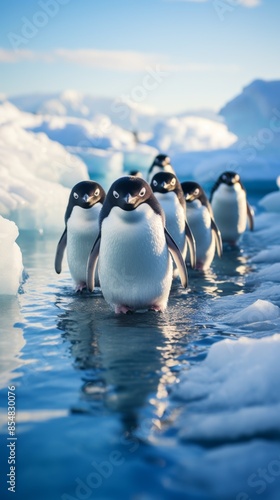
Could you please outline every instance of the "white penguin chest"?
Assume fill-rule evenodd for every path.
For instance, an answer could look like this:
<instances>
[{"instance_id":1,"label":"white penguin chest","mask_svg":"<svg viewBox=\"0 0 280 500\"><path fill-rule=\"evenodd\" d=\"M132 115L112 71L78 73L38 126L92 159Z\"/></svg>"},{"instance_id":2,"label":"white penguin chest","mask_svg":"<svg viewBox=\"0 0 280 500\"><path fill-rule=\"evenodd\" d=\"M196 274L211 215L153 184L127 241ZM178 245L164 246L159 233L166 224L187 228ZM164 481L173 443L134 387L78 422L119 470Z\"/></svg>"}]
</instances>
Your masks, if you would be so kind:
<instances>
[{"instance_id":1,"label":"white penguin chest","mask_svg":"<svg viewBox=\"0 0 280 500\"><path fill-rule=\"evenodd\" d=\"M102 223L102 228L99 258L99 274L101 286L105 297L111 303L119 302L121 298L124 303L146 303L148 297L156 297L161 295L162 291L172 279L172 268L171 259L167 246L161 217L153 211L149 205L144 203L135 210L128 212L114 206Z\"/></svg>"},{"instance_id":2,"label":"white penguin chest","mask_svg":"<svg viewBox=\"0 0 280 500\"><path fill-rule=\"evenodd\" d=\"M73 278L78 281L86 279L86 269L88 257L99 231L99 215L102 205L99 203L88 209L82 209L81 207L75 206L67 223L67 257L69 268Z\"/></svg>"},{"instance_id":3,"label":"white penguin chest","mask_svg":"<svg viewBox=\"0 0 280 500\"><path fill-rule=\"evenodd\" d=\"M197 252L198 257L206 252L209 248L212 242L211 218L208 210L199 200L195 200L192 202L187 204L187 218L195 239Z\"/></svg>"},{"instance_id":4,"label":"white penguin chest","mask_svg":"<svg viewBox=\"0 0 280 500\"><path fill-rule=\"evenodd\" d=\"M186 216L186 212L180 203L176 193L172 192L168 193L155 193L155 194L163 209L165 214L166 220L166 226L168 231L171 235L177 244L181 252L183 252L186 246L185 227Z\"/></svg>"},{"instance_id":5,"label":"white penguin chest","mask_svg":"<svg viewBox=\"0 0 280 500\"><path fill-rule=\"evenodd\" d=\"M216 222L222 234L223 238L230 239L235 239L246 230L247 210L246 194L239 184L235 184L232 186L228 186L222 183L214 194L212 201L212 206Z\"/></svg>"}]
</instances>

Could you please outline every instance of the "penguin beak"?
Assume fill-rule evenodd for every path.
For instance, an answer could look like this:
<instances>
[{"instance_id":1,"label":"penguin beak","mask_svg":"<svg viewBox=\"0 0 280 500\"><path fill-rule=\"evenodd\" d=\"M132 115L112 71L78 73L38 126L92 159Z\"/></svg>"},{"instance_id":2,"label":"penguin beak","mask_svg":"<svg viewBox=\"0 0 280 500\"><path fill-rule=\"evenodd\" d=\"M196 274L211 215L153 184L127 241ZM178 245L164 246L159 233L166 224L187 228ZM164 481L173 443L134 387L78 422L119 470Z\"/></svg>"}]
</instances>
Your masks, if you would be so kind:
<instances>
[{"instance_id":1,"label":"penguin beak","mask_svg":"<svg viewBox=\"0 0 280 500\"><path fill-rule=\"evenodd\" d=\"M87 194L86 193L83 197L83 201L85 201L87 203L91 198L92 197Z\"/></svg>"},{"instance_id":2,"label":"penguin beak","mask_svg":"<svg viewBox=\"0 0 280 500\"><path fill-rule=\"evenodd\" d=\"M132 204L130 205L134 204L135 200L135 197L132 197L131 194L128 193L124 198L124 199L127 204Z\"/></svg>"},{"instance_id":3,"label":"penguin beak","mask_svg":"<svg viewBox=\"0 0 280 500\"><path fill-rule=\"evenodd\" d=\"M185 196L186 201L188 201L191 197L189 193L188 192Z\"/></svg>"},{"instance_id":4,"label":"penguin beak","mask_svg":"<svg viewBox=\"0 0 280 500\"><path fill-rule=\"evenodd\" d=\"M162 183L161 185L163 189L167 189L168 185L166 182L162 182Z\"/></svg>"}]
</instances>

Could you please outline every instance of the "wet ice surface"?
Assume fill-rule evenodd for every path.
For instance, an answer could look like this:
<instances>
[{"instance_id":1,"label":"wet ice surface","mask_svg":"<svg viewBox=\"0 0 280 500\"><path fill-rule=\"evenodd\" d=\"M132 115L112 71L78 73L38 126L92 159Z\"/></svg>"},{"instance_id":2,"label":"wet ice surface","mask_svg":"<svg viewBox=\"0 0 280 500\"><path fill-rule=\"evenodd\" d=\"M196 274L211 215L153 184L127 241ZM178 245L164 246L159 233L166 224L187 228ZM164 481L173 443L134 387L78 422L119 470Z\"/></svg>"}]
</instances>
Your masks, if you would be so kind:
<instances>
[{"instance_id":1,"label":"wet ice surface","mask_svg":"<svg viewBox=\"0 0 280 500\"><path fill-rule=\"evenodd\" d=\"M189 272L190 288L185 292L177 281L173 286L167 311L163 314L150 313L115 316L99 294L73 294L67 269L58 277L53 271L53 261L57 238L24 232L18 240L29 277L18 299L1 297L1 306L1 363L5 370L1 395L5 401L7 384L12 382L16 385L17 403L17 498L64 499L75 498L114 499L232 499L245 500L257 498L278 499L280 475L278 363L280 322L279 317L280 295L276 272L272 273L274 282L267 284L267 277L259 279L272 268L263 266L263 243L247 234L240 248L226 251L222 260L215 260L212 270L204 276L194 271ZM4 443L6 438L6 416L4 410L1 414ZM271 355L271 345L258 343L270 338L275 333ZM1 470L7 470L7 457L2 456ZM257 254L261 262L256 262L251 258ZM277 265L276 256L271 264Z\"/></svg>"}]
</instances>

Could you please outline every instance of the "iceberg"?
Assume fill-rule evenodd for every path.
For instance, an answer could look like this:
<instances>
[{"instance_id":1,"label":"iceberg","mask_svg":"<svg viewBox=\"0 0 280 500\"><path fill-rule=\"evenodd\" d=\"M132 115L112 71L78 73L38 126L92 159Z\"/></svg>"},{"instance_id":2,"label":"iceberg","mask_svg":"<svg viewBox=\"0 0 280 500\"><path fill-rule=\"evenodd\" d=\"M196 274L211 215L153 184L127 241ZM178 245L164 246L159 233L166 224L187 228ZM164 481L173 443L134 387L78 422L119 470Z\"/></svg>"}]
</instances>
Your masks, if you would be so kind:
<instances>
[{"instance_id":1,"label":"iceberg","mask_svg":"<svg viewBox=\"0 0 280 500\"><path fill-rule=\"evenodd\" d=\"M15 223L1 216L0 217L0 273L1 277L0 284L0 295L16 295L21 284L22 280L23 267L22 254L19 246L16 242L19 232Z\"/></svg>"}]
</instances>

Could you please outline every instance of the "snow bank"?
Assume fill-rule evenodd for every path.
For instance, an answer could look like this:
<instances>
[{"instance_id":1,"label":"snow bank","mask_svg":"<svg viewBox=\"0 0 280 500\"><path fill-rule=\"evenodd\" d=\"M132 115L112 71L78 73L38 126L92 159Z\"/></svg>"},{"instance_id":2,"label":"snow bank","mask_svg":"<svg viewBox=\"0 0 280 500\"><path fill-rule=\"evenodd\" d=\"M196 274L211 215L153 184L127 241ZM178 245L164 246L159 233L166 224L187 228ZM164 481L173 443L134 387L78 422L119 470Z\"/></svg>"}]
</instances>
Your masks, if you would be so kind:
<instances>
[{"instance_id":1,"label":"snow bank","mask_svg":"<svg viewBox=\"0 0 280 500\"><path fill-rule=\"evenodd\" d=\"M280 191L276 191L278 192L274 192L270 193L264 197L262 199L258 204L266 210L272 212L276 212L280 213Z\"/></svg>"},{"instance_id":2,"label":"snow bank","mask_svg":"<svg viewBox=\"0 0 280 500\"><path fill-rule=\"evenodd\" d=\"M157 123L154 129L154 136L148 143L161 151L167 151L170 155L181 152L190 151L213 150L213 149L226 148L236 142L236 136L228 131L225 125L216 121L196 116L186 116L182 117L173 117Z\"/></svg>"},{"instance_id":3,"label":"snow bank","mask_svg":"<svg viewBox=\"0 0 280 500\"><path fill-rule=\"evenodd\" d=\"M280 145L279 139L280 109L280 81L271 81L255 80L243 89L242 93L232 100L221 109L220 114L224 117L229 130L239 137L248 140L248 146L250 141L249 137L254 137L259 144L258 148L261 150L265 147L275 147L279 149Z\"/></svg>"},{"instance_id":4,"label":"snow bank","mask_svg":"<svg viewBox=\"0 0 280 500\"><path fill-rule=\"evenodd\" d=\"M249 260L253 263L266 263L268 264L278 262L280 258L280 245L276 245L269 248L270 249L263 250L259 252Z\"/></svg>"},{"instance_id":5,"label":"snow bank","mask_svg":"<svg viewBox=\"0 0 280 500\"><path fill-rule=\"evenodd\" d=\"M175 394L189 404L181 419L181 439L194 441L205 442L236 440L260 436L271 433L280 432L280 422L279 418L280 404L280 394L278 384L280 373L280 333L260 339L250 339L243 337L237 340L224 340L211 346L207 358L198 365L191 368L179 385Z\"/></svg>"},{"instance_id":6,"label":"snow bank","mask_svg":"<svg viewBox=\"0 0 280 500\"><path fill-rule=\"evenodd\" d=\"M88 147L85 148L81 147L67 147L67 151L80 157L84 162L87 166L88 172L91 178L97 177L101 176L105 178L108 176L115 175L116 177L121 175L123 171L123 162L124 160L122 152L117 152L110 150L106 150Z\"/></svg>"},{"instance_id":7,"label":"snow bank","mask_svg":"<svg viewBox=\"0 0 280 500\"><path fill-rule=\"evenodd\" d=\"M225 318L225 323L246 324L264 321L277 319L280 315L280 308L269 301L259 299L251 305L247 307L235 314L229 316Z\"/></svg>"},{"instance_id":8,"label":"snow bank","mask_svg":"<svg viewBox=\"0 0 280 500\"><path fill-rule=\"evenodd\" d=\"M66 90L60 93L22 95L10 97L10 101L20 109L27 112L41 115L68 116L79 118L85 118L91 121L98 115L106 115L114 124L118 125L124 129L133 130L150 131L155 123L158 119L158 114L155 109L149 106L131 101L124 102L121 98L119 99L96 97L78 92L74 90Z\"/></svg>"},{"instance_id":9,"label":"snow bank","mask_svg":"<svg viewBox=\"0 0 280 500\"><path fill-rule=\"evenodd\" d=\"M15 241L18 236L18 229L15 223L0 216L0 273L1 277L0 284L0 295L16 295L22 280L23 264L21 251L18 245Z\"/></svg>"},{"instance_id":10,"label":"snow bank","mask_svg":"<svg viewBox=\"0 0 280 500\"><path fill-rule=\"evenodd\" d=\"M98 114L92 122L86 119L64 116L43 116L31 127L28 128L36 133L40 132L44 132L51 140L56 141L65 146L72 146L89 147L105 149L110 148L120 148L134 143L135 141L133 134L112 123L108 116Z\"/></svg>"},{"instance_id":11,"label":"snow bank","mask_svg":"<svg viewBox=\"0 0 280 500\"><path fill-rule=\"evenodd\" d=\"M62 231L64 214L69 194L69 189L76 183L89 177L85 164L79 158L72 156L62 145L52 141L43 133L36 134L26 130L20 125L25 121L25 115L8 103L4 102L0 104L0 160L0 214L16 222L20 229L47 231L47 232ZM28 122L31 123L32 116Z\"/></svg>"},{"instance_id":12,"label":"snow bank","mask_svg":"<svg viewBox=\"0 0 280 500\"><path fill-rule=\"evenodd\" d=\"M184 135L183 126L179 126L178 121L171 120L171 126L160 125L155 137L158 142L157 147L164 146L172 148L172 162L178 175L184 177L189 176L201 184L213 183L224 170L234 170L238 172L245 183L250 185L250 189L272 189L276 178L279 174L280 154L280 81L268 81L256 80L246 87L241 94L227 104L219 113L224 117L229 133L223 124L212 125L209 134L209 138L203 136L203 130L196 130L193 138L191 125L188 135ZM195 156L186 150L207 149L216 150L207 152L203 151ZM264 202L280 205L275 195ZM195 143L200 140L201 147ZM179 142L183 140L184 148Z\"/></svg>"}]
</instances>

